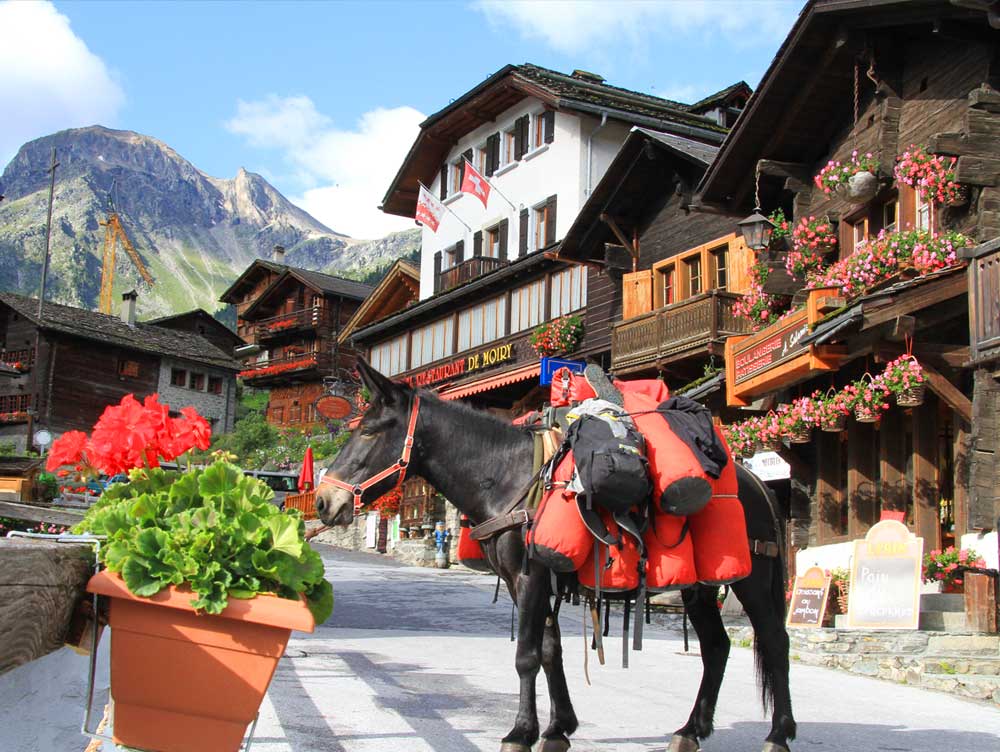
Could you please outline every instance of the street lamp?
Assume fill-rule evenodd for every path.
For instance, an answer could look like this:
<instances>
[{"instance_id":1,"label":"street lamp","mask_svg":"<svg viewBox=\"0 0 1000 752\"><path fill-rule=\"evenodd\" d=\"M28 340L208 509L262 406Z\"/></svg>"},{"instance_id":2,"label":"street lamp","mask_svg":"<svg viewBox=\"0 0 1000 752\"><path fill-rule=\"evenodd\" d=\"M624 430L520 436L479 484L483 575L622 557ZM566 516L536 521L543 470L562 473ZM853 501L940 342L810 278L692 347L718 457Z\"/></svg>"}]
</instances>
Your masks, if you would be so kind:
<instances>
[{"instance_id":1,"label":"street lamp","mask_svg":"<svg viewBox=\"0 0 1000 752\"><path fill-rule=\"evenodd\" d=\"M768 247L775 225L766 217L762 215L760 207L756 206L753 214L737 223L746 244L749 248L755 251L763 250Z\"/></svg>"}]
</instances>

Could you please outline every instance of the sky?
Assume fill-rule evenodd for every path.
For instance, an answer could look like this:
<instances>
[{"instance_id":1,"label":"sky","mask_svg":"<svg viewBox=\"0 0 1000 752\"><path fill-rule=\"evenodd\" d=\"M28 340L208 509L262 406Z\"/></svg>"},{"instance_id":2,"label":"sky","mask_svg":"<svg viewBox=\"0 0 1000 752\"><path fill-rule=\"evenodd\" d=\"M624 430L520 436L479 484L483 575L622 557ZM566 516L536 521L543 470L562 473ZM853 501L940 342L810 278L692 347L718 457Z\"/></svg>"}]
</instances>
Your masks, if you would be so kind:
<instances>
[{"instance_id":1,"label":"sky","mask_svg":"<svg viewBox=\"0 0 1000 752\"><path fill-rule=\"evenodd\" d=\"M262 174L282 193L336 231L365 239L412 227L411 221L381 214L376 208L417 133L420 122L507 64L529 62L567 72L580 68L601 74L609 83L689 103L742 79L755 88L799 12L803 0L526 0L319 2L169 2L0 0L0 165L5 165L24 142L62 129L97 124L140 132L158 138L210 176L232 178L240 167Z\"/></svg>"}]
</instances>

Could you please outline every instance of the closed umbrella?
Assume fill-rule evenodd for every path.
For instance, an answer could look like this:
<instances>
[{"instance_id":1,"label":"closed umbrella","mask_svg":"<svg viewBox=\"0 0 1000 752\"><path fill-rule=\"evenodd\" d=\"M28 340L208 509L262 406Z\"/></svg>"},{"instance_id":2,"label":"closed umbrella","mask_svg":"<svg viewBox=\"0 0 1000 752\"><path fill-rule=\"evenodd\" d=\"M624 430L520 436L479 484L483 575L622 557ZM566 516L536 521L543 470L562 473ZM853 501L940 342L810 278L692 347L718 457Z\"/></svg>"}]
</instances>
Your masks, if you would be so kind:
<instances>
[{"instance_id":1,"label":"closed umbrella","mask_svg":"<svg viewBox=\"0 0 1000 752\"><path fill-rule=\"evenodd\" d=\"M311 447L307 447L304 457L302 466L298 480L298 488L300 492L312 490L314 481L314 466L313 453Z\"/></svg>"}]
</instances>

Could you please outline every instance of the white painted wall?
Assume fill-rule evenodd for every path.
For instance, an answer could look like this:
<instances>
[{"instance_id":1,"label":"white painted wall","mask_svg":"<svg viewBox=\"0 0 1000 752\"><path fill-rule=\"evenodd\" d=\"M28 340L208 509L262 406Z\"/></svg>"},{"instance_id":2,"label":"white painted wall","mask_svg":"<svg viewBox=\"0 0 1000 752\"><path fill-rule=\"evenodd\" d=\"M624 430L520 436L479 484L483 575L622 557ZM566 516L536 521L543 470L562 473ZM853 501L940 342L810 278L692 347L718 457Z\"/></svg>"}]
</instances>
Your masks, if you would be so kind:
<instances>
[{"instance_id":1,"label":"white painted wall","mask_svg":"<svg viewBox=\"0 0 1000 752\"><path fill-rule=\"evenodd\" d=\"M841 567L846 568L850 566L853 553L853 541L809 547L796 552L796 571L801 573L810 567L815 566L828 570Z\"/></svg>"},{"instance_id":2,"label":"white painted wall","mask_svg":"<svg viewBox=\"0 0 1000 752\"><path fill-rule=\"evenodd\" d=\"M972 533L966 534L961 537L961 549L973 549L985 560L987 568L1000 569L997 534L996 530L988 533Z\"/></svg>"},{"instance_id":3,"label":"white painted wall","mask_svg":"<svg viewBox=\"0 0 1000 752\"><path fill-rule=\"evenodd\" d=\"M464 194L447 198L446 205L472 229L467 229L451 212L447 211L435 234L426 225L422 230L420 298L425 299L434 293L434 254L464 239L466 259L473 257L473 233L494 226L503 219L508 219L508 258L516 258L518 251L520 210L538 205L553 194L557 196L556 238L562 238L575 219L585 199L586 139L600 119L583 118L568 112L556 112L554 140L510 167L502 169L489 180L495 186L485 210L479 198ZM467 150L479 148L491 134L508 130L520 116L543 111L541 100L526 98L497 117L495 121L485 124L463 137L449 152L447 159L450 163ZM630 127L610 121L594 141L593 175L592 183L596 185L627 136ZM436 198L440 196L440 173L429 188ZM507 202L500 194L504 194L514 205Z\"/></svg>"}]
</instances>

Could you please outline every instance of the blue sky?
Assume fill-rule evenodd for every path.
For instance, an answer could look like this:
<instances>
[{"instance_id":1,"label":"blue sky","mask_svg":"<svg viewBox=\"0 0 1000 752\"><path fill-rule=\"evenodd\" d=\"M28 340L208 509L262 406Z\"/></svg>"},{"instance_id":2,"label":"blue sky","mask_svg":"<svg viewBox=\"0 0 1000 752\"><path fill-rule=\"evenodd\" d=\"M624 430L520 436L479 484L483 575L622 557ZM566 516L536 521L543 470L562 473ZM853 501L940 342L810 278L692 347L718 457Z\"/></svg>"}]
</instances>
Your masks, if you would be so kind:
<instances>
[{"instance_id":1,"label":"blue sky","mask_svg":"<svg viewBox=\"0 0 1000 752\"><path fill-rule=\"evenodd\" d=\"M211 176L232 177L241 166L266 176L276 187L334 229L359 237L375 237L413 223L380 216L375 208L423 119L507 63L531 62L565 71L582 68L603 74L610 83L688 102L743 78L754 87L799 12L801 0L679 0L631 2L365 2L23 2L0 2L0 112L15 114L0 131L0 163L6 163L21 143L52 131L95 123L138 131L159 138Z\"/></svg>"}]
</instances>

